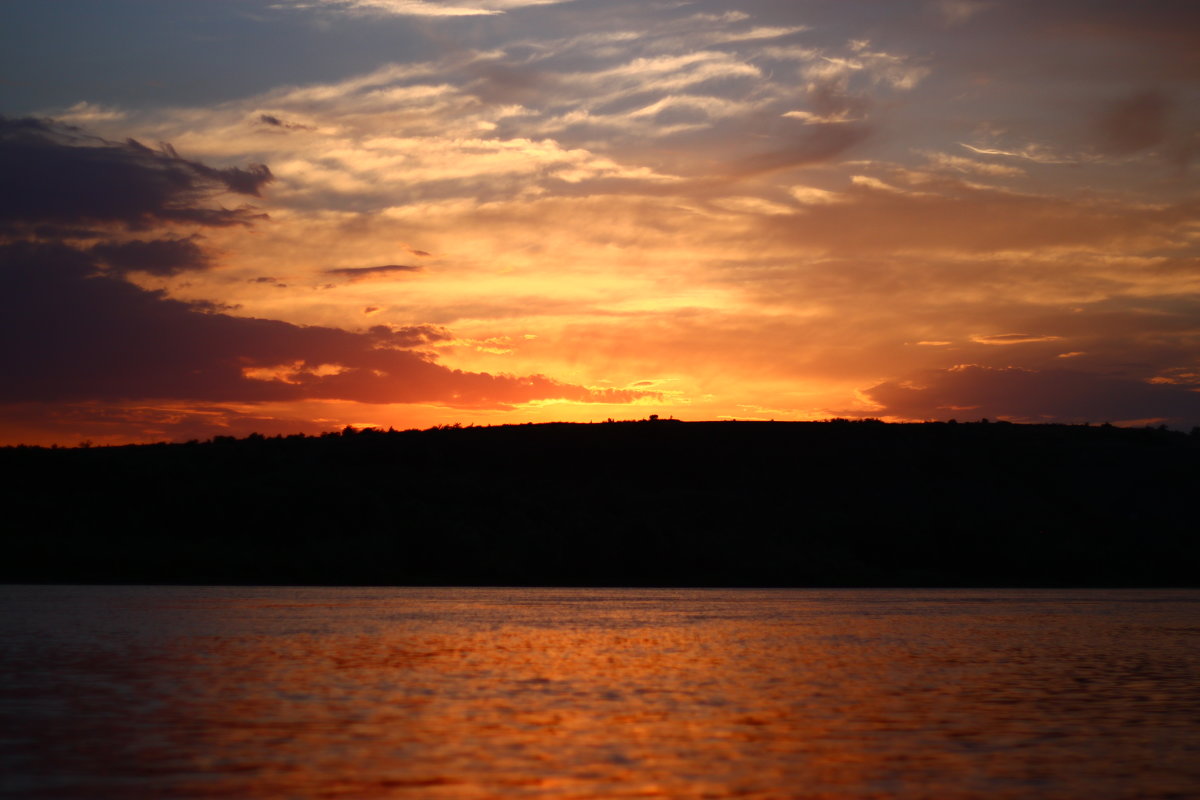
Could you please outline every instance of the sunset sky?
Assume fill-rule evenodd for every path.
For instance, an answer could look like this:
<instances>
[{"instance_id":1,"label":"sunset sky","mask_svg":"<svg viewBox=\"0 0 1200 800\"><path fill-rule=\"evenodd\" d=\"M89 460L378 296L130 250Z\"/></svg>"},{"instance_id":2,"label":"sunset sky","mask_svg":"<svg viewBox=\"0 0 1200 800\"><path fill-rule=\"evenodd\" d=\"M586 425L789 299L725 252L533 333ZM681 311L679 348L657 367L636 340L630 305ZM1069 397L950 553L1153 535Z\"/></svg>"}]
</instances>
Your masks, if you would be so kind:
<instances>
[{"instance_id":1,"label":"sunset sky","mask_svg":"<svg viewBox=\"0 0 1200 800\"><path fill-rule=\"evenodd\" d=\"M112 443L335 429L645 418L799 420L849 417L1200 425L1200 4L1192 0L821 0L716 2L676 0L5 0L0 14L0 443Z\"/></svg>"}]
</instances>

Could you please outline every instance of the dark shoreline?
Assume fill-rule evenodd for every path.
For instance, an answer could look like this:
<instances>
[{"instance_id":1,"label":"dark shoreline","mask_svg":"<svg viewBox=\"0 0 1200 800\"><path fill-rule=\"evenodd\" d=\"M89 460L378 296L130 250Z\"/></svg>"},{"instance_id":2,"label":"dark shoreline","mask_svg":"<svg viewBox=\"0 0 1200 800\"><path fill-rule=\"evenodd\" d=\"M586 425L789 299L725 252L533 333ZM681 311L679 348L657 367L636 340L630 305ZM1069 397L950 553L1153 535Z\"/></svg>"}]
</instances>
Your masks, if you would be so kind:
<instances>
[{"instance_id":1,"label":"dark shoreline","mask_svg":"<svg viewBox=\"0 0 1200 800\"><path fill-rule=\"evenodd\" d=\"M14 475L0 492L11 523L0 553L0 582L85 584L629 586L633 587L1178 588L1199 586L1200 546L1193 499L1200 495L1200 437L1163 429L985 423L776 422L657 422L554 424L332 434L96 448L0 447L0 461Z\"/></svg>"}]
</instances>

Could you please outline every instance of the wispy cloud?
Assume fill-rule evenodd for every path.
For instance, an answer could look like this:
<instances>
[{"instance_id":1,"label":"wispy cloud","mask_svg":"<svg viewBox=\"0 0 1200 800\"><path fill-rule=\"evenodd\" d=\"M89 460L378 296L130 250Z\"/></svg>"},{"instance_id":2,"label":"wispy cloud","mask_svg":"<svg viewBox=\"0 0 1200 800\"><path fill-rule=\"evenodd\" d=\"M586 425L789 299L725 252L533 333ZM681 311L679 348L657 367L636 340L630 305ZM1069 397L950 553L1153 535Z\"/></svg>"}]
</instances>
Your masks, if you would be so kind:
<instances>
[{"instance_id":1,"label":"wispy cloud","mask_svg":"<svg viewBox=\"0 0 1200 800\"><path fill-rule=\"evenodd\" d=\"M497 15L507 11L531 6L548 5L571 0L457 0L453 2L441 2L437 0L293 0L278 5L282 7L305 8L324 7L355 13L426 17L456 17Z\"/></svg>"},{"instance_id":2,"label":"wispy cloud","mask_svg":"<svg viewBox=\"0 0 1200 800\"><path fill-rule=\"evenodd\" d=\"M352 281L390 279L397 276L420 271L422 267L407 265L379 265L381 266L331 268L324 270L324 274L347 279Z\"/></svg>"},{"instance_id":3,"label":"wispy cloud","mask_svg":"<svg viewBox=\"0 0 1200 800\"><path fill-rule=\"evenodd\" d=\"M998 334L976 335L971 337L972 341L987 345L1014 345L1054 341L1059 340L1063 337L1051 335L1035 335L1020 333L1008 333L1006 334Z\"/></svg>"}]
</instances>

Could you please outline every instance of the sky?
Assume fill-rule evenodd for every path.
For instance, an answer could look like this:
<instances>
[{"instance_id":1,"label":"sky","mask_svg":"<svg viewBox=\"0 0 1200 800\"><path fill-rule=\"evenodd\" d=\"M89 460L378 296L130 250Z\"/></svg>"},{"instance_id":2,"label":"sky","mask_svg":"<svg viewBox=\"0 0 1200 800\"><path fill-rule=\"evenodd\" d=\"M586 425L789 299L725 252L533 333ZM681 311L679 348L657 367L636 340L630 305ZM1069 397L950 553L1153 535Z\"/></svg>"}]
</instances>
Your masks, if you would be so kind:
<instances>
[{"instance_id":1,"label":"sky","mask_svg":"<svg viewBox=\"0 0 1200 800\"><path fill-rule=\"evenodd\" d=\"M0 444L120 443L329 430L643 418L816 420L829 418L1200 425L1200 5L1191 0L820 0L719 2L675 0L5 0L0 18Z\"/></svg>"}]
</instances>

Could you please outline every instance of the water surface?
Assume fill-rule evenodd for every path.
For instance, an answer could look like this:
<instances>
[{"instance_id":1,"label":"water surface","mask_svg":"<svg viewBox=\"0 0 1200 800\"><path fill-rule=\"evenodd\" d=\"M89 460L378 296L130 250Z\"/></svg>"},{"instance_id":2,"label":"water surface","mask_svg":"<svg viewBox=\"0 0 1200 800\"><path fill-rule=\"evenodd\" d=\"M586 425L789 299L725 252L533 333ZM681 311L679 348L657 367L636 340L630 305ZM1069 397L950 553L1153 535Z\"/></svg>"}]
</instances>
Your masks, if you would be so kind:
<instances>
[{"instance_id":1,"label":"water surface","mask_svg":"<svg viewBox=\"0 0 1200 800\"><path fill-rule=\"evenodd\" d=\"M428 589L0 586L0 792L22 798L228 797L245 798L983 798L1142 799L1200 797L1200 591L860 590Z\"/></svg>"}]
</instances>

